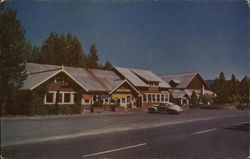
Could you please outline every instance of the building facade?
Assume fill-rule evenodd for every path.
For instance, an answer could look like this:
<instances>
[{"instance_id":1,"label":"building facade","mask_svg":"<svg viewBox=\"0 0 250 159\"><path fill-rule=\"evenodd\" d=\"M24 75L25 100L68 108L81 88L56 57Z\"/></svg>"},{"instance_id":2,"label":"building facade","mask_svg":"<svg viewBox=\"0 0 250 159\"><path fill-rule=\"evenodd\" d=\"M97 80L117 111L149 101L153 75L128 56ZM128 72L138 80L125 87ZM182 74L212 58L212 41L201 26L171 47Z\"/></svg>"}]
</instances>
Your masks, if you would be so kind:
<instances>
[{"instance_id":1,"label":"building facade","mask_svg":"<svg viewBox=\"0 0 250 159\"><path fill-rule=\"evenodd\" d=\"M215 95L210 89L206 82L204 80L199 73L195 72L190 72L192 73L186 73L170 75L164 75L160 76L165 82L169 84L172 88L170 91L173 97L173 101L177 104L179 105L186 106L190 104L189 101L193 92L199 97L203 95L215 96Z\"/></svg>"},{"instance_id":2,"label":"building facade","mask_svg":"<svg viewBox=\"0 0 250 159\"><path fill-rule=\"evenodd\" d=\"M126 79L128 81L140 92L141 96L138 98L137 105L141 107L147 107L156 104L169 102L169 91L168 91L170 88L169 84L165 83L162 79L151 71L147 70L131 68L121 67L114 67L114 72L116 72L122 79Z\"/></svg>"},{"instance_id":3,"label":"building facade","mask_svg":"<svg viewBox=\"0 0 250 159\"><path fill-rule=\"evenodd\" d=\"M24 92L33 91L37 89L45 88L46 92L44 95L44 105L53 105L57 104L62 105L71 105L76 103L76 95L80 94L81 98L81 105L84 107L95 105L96 106L101 106L115 104L122 107L127 108L136 108L137 100L140 95L139 91L132 85L126 80L122 79L112 71L91 69L78 68L74 67L67 67L54 65L27 63L26 66L26 71L28 75L27 79L24 82L23 87L19 90Z\"/></svg>"}]
</instances>

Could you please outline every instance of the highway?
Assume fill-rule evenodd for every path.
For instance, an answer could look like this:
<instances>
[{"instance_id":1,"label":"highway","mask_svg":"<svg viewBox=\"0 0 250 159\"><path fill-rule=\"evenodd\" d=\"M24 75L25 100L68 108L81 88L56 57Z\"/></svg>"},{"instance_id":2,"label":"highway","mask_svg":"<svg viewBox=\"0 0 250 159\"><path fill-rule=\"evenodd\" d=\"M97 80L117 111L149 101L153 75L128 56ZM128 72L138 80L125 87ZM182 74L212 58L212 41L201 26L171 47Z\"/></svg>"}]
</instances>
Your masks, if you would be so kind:
<instances>
[{"instance_id":1,"label":"highway","mask_svg":"<svg viewBox=\"0 0 250 159\"><path fill-rule=\"evenodd\" d=\"M26 144L15 145L2 147L2 156L6 158L17 159L82 159L86 158L115 159L195 159L246 159L249 155L249 130L243 130L237 129L237 126L249 124L249 114L245 113L237 114L236 116L228 115L223 116L224 112L221 112L221 116L216 116L216 118L205 120L199 120L190 122L147 128L134 129L100 134L88 135L78 137L47 141L43 142L37 142ZM236 129L230 129L233 125ZM156 116L160 114L152 114Z\"/></svg>"}]
</instances>

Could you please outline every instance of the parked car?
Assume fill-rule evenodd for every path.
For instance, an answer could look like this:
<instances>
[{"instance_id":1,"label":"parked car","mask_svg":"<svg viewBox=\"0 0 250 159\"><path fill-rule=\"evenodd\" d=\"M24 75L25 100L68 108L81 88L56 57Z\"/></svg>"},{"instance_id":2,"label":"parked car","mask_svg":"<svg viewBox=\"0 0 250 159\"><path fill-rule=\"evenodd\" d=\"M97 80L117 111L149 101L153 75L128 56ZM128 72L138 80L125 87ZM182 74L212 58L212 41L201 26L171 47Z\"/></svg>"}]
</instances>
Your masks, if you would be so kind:
<instances>
[{"instance_id":1,"label":"parked car","mask_svg":"<svg viewBox=\"0 0 250 159\"><path fill-rule=\"evenodd\" d=\"M161 113L176 114L180 114L178 113L183 112L183 109L179 106L170 102L166 102L168 103L161 103L158 105L154 105L148 108L148 113Z\"/></svg>"}]
</instances>

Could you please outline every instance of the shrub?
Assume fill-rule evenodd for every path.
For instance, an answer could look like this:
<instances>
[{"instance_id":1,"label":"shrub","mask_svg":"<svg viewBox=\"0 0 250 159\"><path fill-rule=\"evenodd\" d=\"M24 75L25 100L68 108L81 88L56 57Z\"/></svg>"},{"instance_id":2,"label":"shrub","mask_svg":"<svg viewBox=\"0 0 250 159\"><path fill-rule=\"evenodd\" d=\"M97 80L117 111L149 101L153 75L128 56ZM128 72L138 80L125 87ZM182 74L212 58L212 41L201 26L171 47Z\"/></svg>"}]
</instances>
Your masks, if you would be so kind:
<instances>
[{"instance_id":1,"label":"shrub","mask_svg":"<svg viewBox=\"0 0 250 159\"><path fill-rule=\"evenodd\" d=\"M53 112L53 108L52 108L48 106L43 104L43 99L40 95L33 93L32 92L31 99L28 105L29 107L29 115L33 116L34 115L47 115L52 113Z\"/></svg>"},{"instance_id":2,"label":"shrub","mask_svg":"<svg viewBox=\"0 0 250 159\"><path fill-rule=\"evenodd\" d=\"M72 105L59 105L58 110L58 114L77 114L81 113L81 109L80 105L74 104Z\"/></svg>"}]
</instances>

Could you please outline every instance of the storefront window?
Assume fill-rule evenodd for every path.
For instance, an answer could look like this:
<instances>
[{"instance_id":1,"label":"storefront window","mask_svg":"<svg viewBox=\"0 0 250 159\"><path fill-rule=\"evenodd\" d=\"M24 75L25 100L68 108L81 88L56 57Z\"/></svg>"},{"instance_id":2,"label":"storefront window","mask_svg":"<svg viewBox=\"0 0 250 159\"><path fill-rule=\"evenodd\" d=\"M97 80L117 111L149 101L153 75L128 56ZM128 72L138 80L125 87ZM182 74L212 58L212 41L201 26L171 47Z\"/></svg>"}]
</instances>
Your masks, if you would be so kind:
<instances>
[{"instance_id":1,"label":"storefront window","mask_svg":"<svg viewBox=\"0 0 250 159\"><path fill-rule=\"evenodd\" d=\"M130 96L127 96L127 103L130 103L131 99L130 100Z\"/></svg>"},{"instance_id":2,"label":"storefront window","mask_svg":"<svg viewBox=\"0 0 250 159\"><path fill-rule=\"evenodd\" d=\"M161 97L161 101L164 102L164 95L162 93Z\"/></svg>"},{"instance_id":3,"label":"storefront window","mask_svg":"<svg viewBox=\"0 0 250 159\"><path fill-rule=\"evenodd\" d=\"M152 100L151 94L148 94L148 101L151 102Z\"/></svg>"},{"instance_id":4,"label":"storefront window","mask_svg":"<svg viewBox=\"0 0 250 159\"><path fill-rule=\"evenodd\" d=\"M168 96L169 95L165 94L165 101L168 102Z\"/></svg>"},{"instance_id":5,"label":"storefront window","mask_svg":"<svg viewBox=\"0 0 250 159\"><path fill-rule=\"evenodd\" d=\"M160 100L160 96L161 95L157 94L157 99L158 103Z\"/></svg>"},{"instance_id":6,"label":"storefront window","mask_svg":"<svg viewBox=\"0 0 250 159\"><path fill-rule=\"evenodd\" d=\"M125 98L122 98L122 103L125 103Z\"/></svg>"},{"instance_id":7,"label":"storefront window","mask_svg":"<svg viewBox=\"0 0 250 159\"><path fill-rule=\"evenodd\" d=\"M155 102L156 101L155 94L152 95L153 102Z\"/></svg>"}]
</instances>

